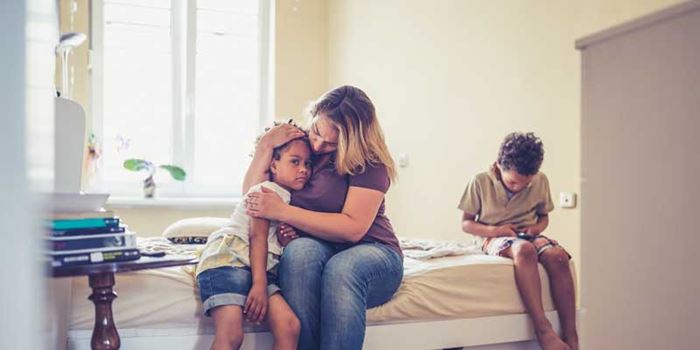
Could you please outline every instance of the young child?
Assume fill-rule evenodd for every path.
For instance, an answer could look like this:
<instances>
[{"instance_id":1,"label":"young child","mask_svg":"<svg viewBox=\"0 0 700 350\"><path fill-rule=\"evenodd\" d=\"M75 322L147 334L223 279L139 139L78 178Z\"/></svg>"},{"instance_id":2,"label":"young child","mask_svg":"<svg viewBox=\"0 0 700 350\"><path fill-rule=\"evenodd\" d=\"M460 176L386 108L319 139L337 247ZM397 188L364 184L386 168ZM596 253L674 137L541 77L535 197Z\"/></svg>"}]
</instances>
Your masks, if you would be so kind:
<instances>
[{"instance_id":1,"label":"young child","mask_svg":"<svg viewBox=\"0 0 700 350\"><path fill-rule=\"evenodd\" d=\"M300 323L291 309L279 292L274 271L282 251L288 240L278 241L276 234L278 223L258 218L252 218L247 215L245 205L240 204L232 214L230 224L211 234L203 251L196 269L196 275L205 314L215 320L215 337L211 349L239 349L243 340L243 317L257 325L267 318L274 340L274 349L296 349ZM311 175L310 146L308 138L299 138L291 141L275 149L269 170L270 180L252 187L249 192L260 192L262 187L273 190L288 204L291 196L290 191L302 189Z\"/></svg>"},{"instance_id":2,"label":"young child","mask_svg":"<svg viewBox=\"0 0 700 350\"><path fill-rule=\"evenodd\" d=\"M526 309L533 321L536 335L541 346L544 350L578 349L578 339L575 321L575 302L573 278L569 266L570 256L557 242L541 234L548 226L548 213L554 209L547 178L539 169L542 163L544 152L541 140L532 133L510 133L500 146L498 158L489 171L478 174L470 181L462 197L459 207L463 212L462 227L463 231L474 235L486 254L506 257L514 260L516 283ZM545 267L550 279L552 297L559 314L562 330L562 339L557 335L545 315L541 298L541 288L538 270L538 261Z\"/></svg>"}]
</instances>

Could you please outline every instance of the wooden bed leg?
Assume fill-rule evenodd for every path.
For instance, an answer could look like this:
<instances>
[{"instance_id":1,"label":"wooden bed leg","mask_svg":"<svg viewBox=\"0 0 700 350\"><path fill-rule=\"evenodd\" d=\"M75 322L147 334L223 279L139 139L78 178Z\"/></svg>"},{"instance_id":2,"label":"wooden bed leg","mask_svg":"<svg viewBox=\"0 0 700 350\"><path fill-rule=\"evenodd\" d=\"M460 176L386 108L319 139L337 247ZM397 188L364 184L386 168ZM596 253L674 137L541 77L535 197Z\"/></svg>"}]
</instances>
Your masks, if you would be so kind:
<instances>
[{"instance_id":1,"label":"wooden bed leg","mask_svg":"<svg viewBox=\"0 0 700 350\"><path fill-rule=\"evenodd\" d=\"M115 350L120 348L120 339L113 320L112 307L112 302L118 295L112 290L115 283L114 272L106 272L92 275L89 275L89 284L92 289L92 294L87 298L95 304L95 321L91 341L91 348L102 350Z\"/></svg>"}]
</instances>

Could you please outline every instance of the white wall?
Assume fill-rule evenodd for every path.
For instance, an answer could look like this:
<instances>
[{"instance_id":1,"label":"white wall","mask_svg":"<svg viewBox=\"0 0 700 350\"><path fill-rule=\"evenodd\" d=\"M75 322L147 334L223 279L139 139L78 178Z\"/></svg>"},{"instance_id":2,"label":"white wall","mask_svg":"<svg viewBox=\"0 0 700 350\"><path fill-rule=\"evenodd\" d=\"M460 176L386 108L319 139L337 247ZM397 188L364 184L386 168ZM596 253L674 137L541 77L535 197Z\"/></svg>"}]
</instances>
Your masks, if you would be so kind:
<instances>
[{"instance_id":1,"label":"white wall","mask_svg":"<svg viewBox=\"0 0 700 350\"><path fill-rule=\"evenodd\" d=\"M543 139L546 151L542 170L549 176L554 197L561 191L579 192L580 171L579 58L574 46L575 38L675 2L670 0L562 1L489 1L355 0L351 1L331 0L329 4L329 85L353 84L365 90L374 101L391 150L395 154L406 152L411 164L400 171L398 181L389 192L387 209L398 234L403 236L448 239L464 238L459 223L461 213L455 208L467 182L472 175L487 168L495 160L500 140L512 130L533 131ZM578 261L580 254L580 214L578 209L570 210L557 209L552 215L547 233L565 245Z\"/></svg>"}]
</instances>

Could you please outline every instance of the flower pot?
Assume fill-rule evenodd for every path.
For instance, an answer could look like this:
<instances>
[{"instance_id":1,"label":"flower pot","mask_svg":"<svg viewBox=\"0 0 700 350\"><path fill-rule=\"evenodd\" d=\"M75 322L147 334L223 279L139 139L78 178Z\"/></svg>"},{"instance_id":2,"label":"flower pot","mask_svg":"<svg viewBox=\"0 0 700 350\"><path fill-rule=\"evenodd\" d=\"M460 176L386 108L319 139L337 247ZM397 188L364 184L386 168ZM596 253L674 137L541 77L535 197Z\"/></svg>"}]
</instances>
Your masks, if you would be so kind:
<instances>
[{"instance_id":1,"label":"flower pot","mask_svg":"<svg viewBox=\"0 0 700 350\"><path fill-rule=\"evenodd\" d=\"M143 189L145 198L153 198L155 194L156 185L154 180L152 176L148 176L143 182L144 182Z\"/></svg>"}]
</instances>

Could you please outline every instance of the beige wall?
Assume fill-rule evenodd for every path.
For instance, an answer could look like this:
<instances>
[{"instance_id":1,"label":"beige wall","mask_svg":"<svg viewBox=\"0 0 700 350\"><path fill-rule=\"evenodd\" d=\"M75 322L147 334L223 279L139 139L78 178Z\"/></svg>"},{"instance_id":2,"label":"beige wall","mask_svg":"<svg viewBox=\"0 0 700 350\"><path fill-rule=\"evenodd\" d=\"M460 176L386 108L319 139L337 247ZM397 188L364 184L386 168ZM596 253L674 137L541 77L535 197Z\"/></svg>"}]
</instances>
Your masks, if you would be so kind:
<instances>
[{"instance_id":1,"label":"beige wall","mask_svg":"<svg viewBox=\"0 0 700 350\"><path fill-rule=\"evenodd\" d=\"M365 90L374 101L391 150L396 155L402 151L409 155L409 166L400 170L399 179L388 195L388 211L398 234L403 236L448 239L464 238L459 223L461 213L455 208L467 182L472 175L487 168L495 159L500 141L512 130L533 131L543 139L546 152L542 170L549 176L556 202L560 191L580 192L580 59L573 43L578 37L665 6L676 1L605 0L568 2L556 1L488 1L356 0L352 1L332 0L329 4L329 85L354 84ZM558 208L551 216L548 234L561 241L580 263L580 214L578 209L568 210Z\"/></svg>"},{"instance_id":2,"label":"beige wall","mask_svg":"<svg viewBox=\"0 0 700 350\"><path fill-rule=\"evenodd\" d=\"M277 0L276 4L275 23L275 88L274 114L275 118L293 117L297 120L303 120L303 113L307 103L315 99L327 89L327 0L308 0L304 1L284 0Z\"/></svg>"}]
</instances>

